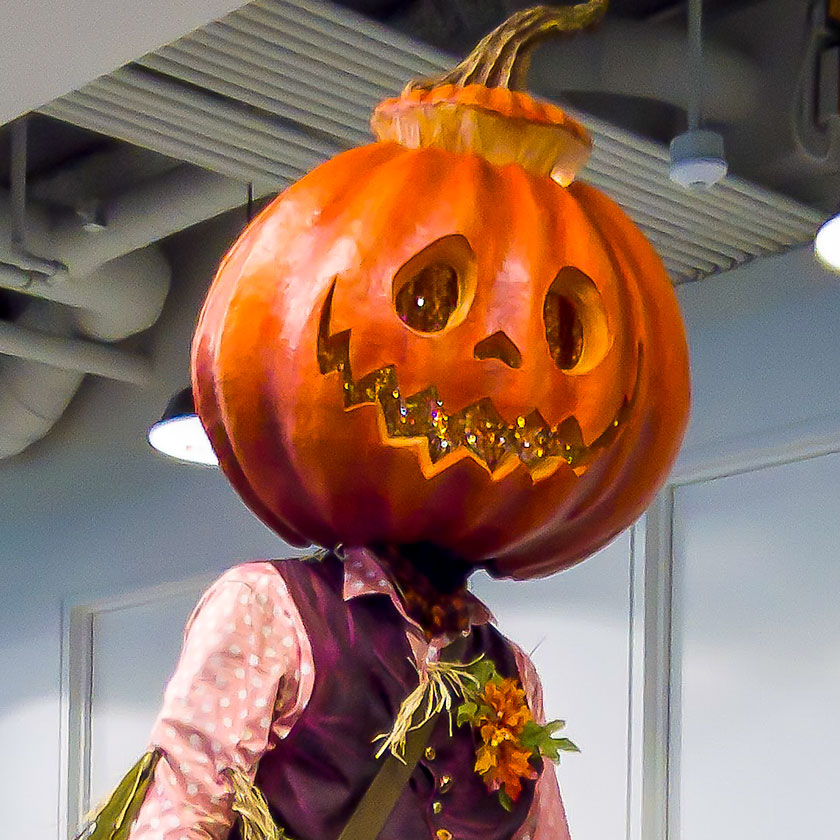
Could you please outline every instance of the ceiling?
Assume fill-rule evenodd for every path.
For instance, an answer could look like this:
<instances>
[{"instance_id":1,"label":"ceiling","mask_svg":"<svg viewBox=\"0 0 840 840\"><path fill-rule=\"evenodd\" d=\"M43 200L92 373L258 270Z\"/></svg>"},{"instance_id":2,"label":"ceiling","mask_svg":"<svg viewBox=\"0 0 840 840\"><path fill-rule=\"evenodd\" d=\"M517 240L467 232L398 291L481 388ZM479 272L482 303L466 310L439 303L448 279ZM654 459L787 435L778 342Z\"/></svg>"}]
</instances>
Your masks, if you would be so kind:
<instances>
[{"instance_id":1,"label":"ceiling","mask_svg":"<svg viewBox=\"0 0 840 840\"><path fill-rule=\"evenodd\" d=\"M229 12L241 4L241 0L144 0L75 0L66 3L52 0L2 0L3 23L0 31L0 125L143 54Z\"/></svg>"},{"instance_id":2,"label":"ceiling","mask_svg":"<svg viewBox=\"0 0 840 840\"><path fill-rule=\"evenodd\" d=\"M74 212L85 203L102 201L182 161L257 185L258 196L278 190L327 157L368 139L367 118L374 103L398 90L406 80L447 66L510 12L531 4L522 0L341 0L342 6L364 13L384 26L369 25L323 0L258 0L44 106L30 120L30 196L43 204ZM596 154L584 176L622 203L659 248L676 280L695 279L808 240L821 217L762 193L736 179L706 195L692 196L668 183L666 143L684 129L690 79L685 63L685 4L667 0L612 0L609 16L599 30L537 51L531 76L534 90L583 113L596 138ZM827 212L837 203L839 158L820 161L802 151L790 119L807 31L801 0L706 0L706 121L725 135L731 172ZM8 181L8 131L0 131L0 185Z\"/></svg>"},{"instance_id":3,"label":"ceiling","mask_svg":"<svg viewBox=\"0 0 840 840\"><path fill-rule=\"evenodd\" d=\"M738 94L736 113L707 113L707 122L724 134L731 169L737 174L831 213L840 207L840 141L832 146L827 156L824 136L798 137L792 127L792 114L798 101L813 94L811 68L803 81L803 61L808 43L810 9L826 5L819 0L703 0L707 71L713 78L726 62L743 59L742 72L756 75L756 90L749 95ZM618 30L629 40L639 42L635 57L629 49L621 54L628 77L635 77L638 96L604 90L579 90L574 62L558 63L559 48L551 57L564 74L561 86L556 82L545 92L537 79L533 87L646 137L665 143L686 128L685 104L675 103L686 80L662 67L663 77L655 79L645 55L654 36L684 38L687 3L673 0L612 0L603 31ZM533 0L339 0L342 6L360 11L406 34L456 55L465 53L478 38L513 11L534 5ZM662 96L669 84L674 91L670 101L663 101ZM737 73L730 73L726 83L738 87ZM639 77L642 72L648 73L648 89ZM573 41L565 49L581 55ZM655 94L649 87L652 80L657 82ZM725 101L727 90L720 90L720 99Z\"/></svg>"},{"instance_id":4,"label":"ceiling","mask_svg":"<svg viewBox=\"0 0 840 840\"><path fill-rule=\"evenodd\" d=\"M56 212L83 210L92 203L106 203L111 199L177 165L178 161L140 147L124 143L113 137L33 112L27 118L27 198ZM0 129L0 188L10 189L11 131Z\"/></svg>"},{"instance_id":5,"label":"ceiling","mask_svg":"<svg viewBox=\"0 0 840 840\"><path fill-rule=\"evenodd\" d=\"M514 11L535 5L534 0L339 0L339 4L387 24L405 30L413 30L412 34L417 35L422 31L425 40L442 48L467 47L488 30L499 23ZM684 19L687 3L679 0L611 0L609 13L612 18L657 23L672 19ZM704 11L709 19L713 20L738 8L758 3L763 0L704 0Z\"/></svg>"},{"instance_id":6,"label":"ceiling","mask_svg":"<svg viewBox=\"0 0 840 840\"><path fill-rule=\"evenodd\" d=\"M687 3L676 0L612 0L610 13L615 16L644 20L649 18L682 13ZM386 22L393 16L417 4L419 0L342 0L341 5L369 15ZM496 7L496 11L500 18L514 10L535 4L516 0L488 0L480 5L491 8ZM728 9L735 5L742 5L759 0L705 0L704 9L711 14ZM451 4L441 2L438 6L443 7ZM461 3L463 8L467 7L467 3Z\"/></svg>"}]
</instances>

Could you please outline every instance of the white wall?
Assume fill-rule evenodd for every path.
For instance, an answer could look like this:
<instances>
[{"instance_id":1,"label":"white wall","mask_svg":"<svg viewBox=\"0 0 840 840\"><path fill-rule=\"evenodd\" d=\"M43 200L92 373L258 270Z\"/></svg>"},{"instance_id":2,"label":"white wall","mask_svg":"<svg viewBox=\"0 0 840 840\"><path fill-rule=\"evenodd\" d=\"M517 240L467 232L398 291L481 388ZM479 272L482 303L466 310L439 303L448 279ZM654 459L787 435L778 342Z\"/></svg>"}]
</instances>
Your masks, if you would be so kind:
<instances>
[{"instance_id":1,"label":"white wall","mask_svg":"<svg viewBox=\"0 0 840 840\"><path fill-rule=\"evenodd\" d=\"M808 248L679 291L690 333L695 394L694 414L683 454L664 500L673 549L647 559L669 565L672 572L668 824L672 840L696 840L712 836L724 840L753 836L779 840L793 836L821 840L837 837L832 800L840 782L840 771L832 758L840 745L840 619L838 547L840 540L840 365L840 278L817 267Z\"/></svg>"},{"instance_id":2,"label":"white wall","mask_svg":"<svg viewBox=\"0 0 840 840\"><path fill-rule=\"evenodd\" d=\"M0 764L0 810L15 817L19 840L43 840L57 836L62 601L85 603L162 582L215 573L241 559L282 554L285 546L252 518L215 472L168 464L148 451L143 434L170 395L187 381L187 345L199 302L216 262L242 221L229 216L174 239L168 248L175 264L176 285L161 326L144 343L155 358L157 377L147 390L89 380L54 433L23 456L0 465L0 740L6 757ZM681 470L688 477L724 451L747 450L783 431L788 442L809 428L820 428L822 445L840 445L830 432L840 410L840 352L836 323L840 308L840 282L817 269L805 250L680 289L693 351L695 409ZM603 825L627 829L623 814L616 813L627 776L628 664L631 618L627 549L618 549L563 579L520 588L515 584L481 582L480 587L513 635L528 643L540 633L532 624L532 604L542 603L540 618L555 649L544 643L538 654L555 709L585 729L585 744L603 762L604 784L587 783L569 804L574 828L581 802L609 799ZM607 836L583 826L577 838ZM569 757L563 772L573 776L576 757ZM577 675L569 680L562 668L572 662ZM587 691L602 693L588 703ZM635 815L629 828L636 837Z\"/></svg>"},{"instance_id":3,"label":"white wall","mask_svg":"<svg viewBox=\"0 0 840 840\"><path fill-rule=\"evenodd\" d=\"M746 443L746 438L769 437L791 427L832 429L840 413L840 344L837 327L840 316L840 277L817 266L808 247L771 259L756 261L736 271L679 288L679 296L688 330L691 350L694 400L693 411L682 459L685 464L701 450L710 455L725 442Z\"/></svg>"},{"instance_id":4,"label":"white wall","mask_svg":"<svg viewBox=\"0 0 840 840\"><path fill-rule=\"evenodd\" d=\"M679 487L675 493L674 716L672 823L680 840L801 837L810 840L832 840L838 836L833 815L840 776L835 757L840 750L840 599L840 453Z\"/></svg>"},{"instance_id":5,"label":"white wall","mask_svg":"<svg viewBox=\"0 0 840 840\"><path fill-rule=\"evenodd\" d=\"M145 430L160 414L169 396L188 382L188 346L195 315L216 263L243 221L242 214L218 220L170 243L176 282L159 330L141 341L155 359L154 383L146 389L88 379L66 416L48 438L13 460L0 462L0 726L0 744L6 757L0 764L0 811L14 815L19 840L50 840L58 836L59 684L62 633L60 625L63 600L83 603L163 582L217 573L240 560L284 554L286 546L253 518L215 471L180 466L155 456L145 441Z\"/></svg>"}]
</instances>

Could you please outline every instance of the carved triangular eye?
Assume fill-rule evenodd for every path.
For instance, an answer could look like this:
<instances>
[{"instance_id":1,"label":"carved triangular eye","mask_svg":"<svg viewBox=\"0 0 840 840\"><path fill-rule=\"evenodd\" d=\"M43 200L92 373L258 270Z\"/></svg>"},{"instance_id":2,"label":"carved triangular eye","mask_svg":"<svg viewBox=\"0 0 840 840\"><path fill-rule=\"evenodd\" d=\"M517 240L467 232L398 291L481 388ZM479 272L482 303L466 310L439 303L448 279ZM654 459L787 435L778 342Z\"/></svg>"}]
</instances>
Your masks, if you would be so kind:
<instances>
[{"instance_id":1,"label":"carved triangular eye","mask_svg":"<svg viewBox=\"0 0 840 840\"><path fill-rule=\"evenodd\" d=\"M411 329L423 334L432 334L440 332L460 322L468 311L474 295L476 282L476 265L475 256L466 238L458 233L440 238L423 249L401 267L394 278L393 289L393 304L398 317Z\"/></svg>"}]
</instances>

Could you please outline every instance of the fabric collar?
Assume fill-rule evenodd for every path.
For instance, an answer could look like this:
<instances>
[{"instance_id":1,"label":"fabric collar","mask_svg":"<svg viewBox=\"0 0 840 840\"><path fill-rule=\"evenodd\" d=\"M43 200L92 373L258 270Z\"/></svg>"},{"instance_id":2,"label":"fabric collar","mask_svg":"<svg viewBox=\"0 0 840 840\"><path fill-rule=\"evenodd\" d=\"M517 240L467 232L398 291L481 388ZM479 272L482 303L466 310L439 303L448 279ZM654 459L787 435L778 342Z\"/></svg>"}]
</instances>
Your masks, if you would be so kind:
<instances>
[{"instance_id":1,"label":"fabric collar","mask_svg":"<svg viewBox=\"0 0 840 840\"><path fill-rule=\"evenodd\" d=\"M374 552L366 548L347 548L343 550L344 560L344 580L343 597L345 601L364 595L373 594L387 594L395 607L406 621L422 630L415 620L409 617L406 613L393 582ZM469 622L472 627L495 622L495 618L487 606L469 591L466 596Z\"/></svg>"}]
</instances>

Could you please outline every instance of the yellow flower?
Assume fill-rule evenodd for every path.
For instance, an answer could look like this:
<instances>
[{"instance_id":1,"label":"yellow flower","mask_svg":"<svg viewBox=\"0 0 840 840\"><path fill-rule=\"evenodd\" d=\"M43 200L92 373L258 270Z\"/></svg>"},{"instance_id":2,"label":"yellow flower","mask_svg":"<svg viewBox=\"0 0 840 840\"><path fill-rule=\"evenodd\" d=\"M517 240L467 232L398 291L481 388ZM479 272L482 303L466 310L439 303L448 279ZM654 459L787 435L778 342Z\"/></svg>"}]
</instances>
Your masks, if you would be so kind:
<instances>
[{"instance_id":1,"label":"yellow flower","mask_svg":"<svg viewBox=\"0 0 840 840\"><path fill-rule=\"evenodd\" d=\"M477 757L475 765L475 771L482 775L485 774L496 766L497 758L497 753L495 749L492 749L485 745L481 745L477 751Z\"/></svg>"}]
</instances>

